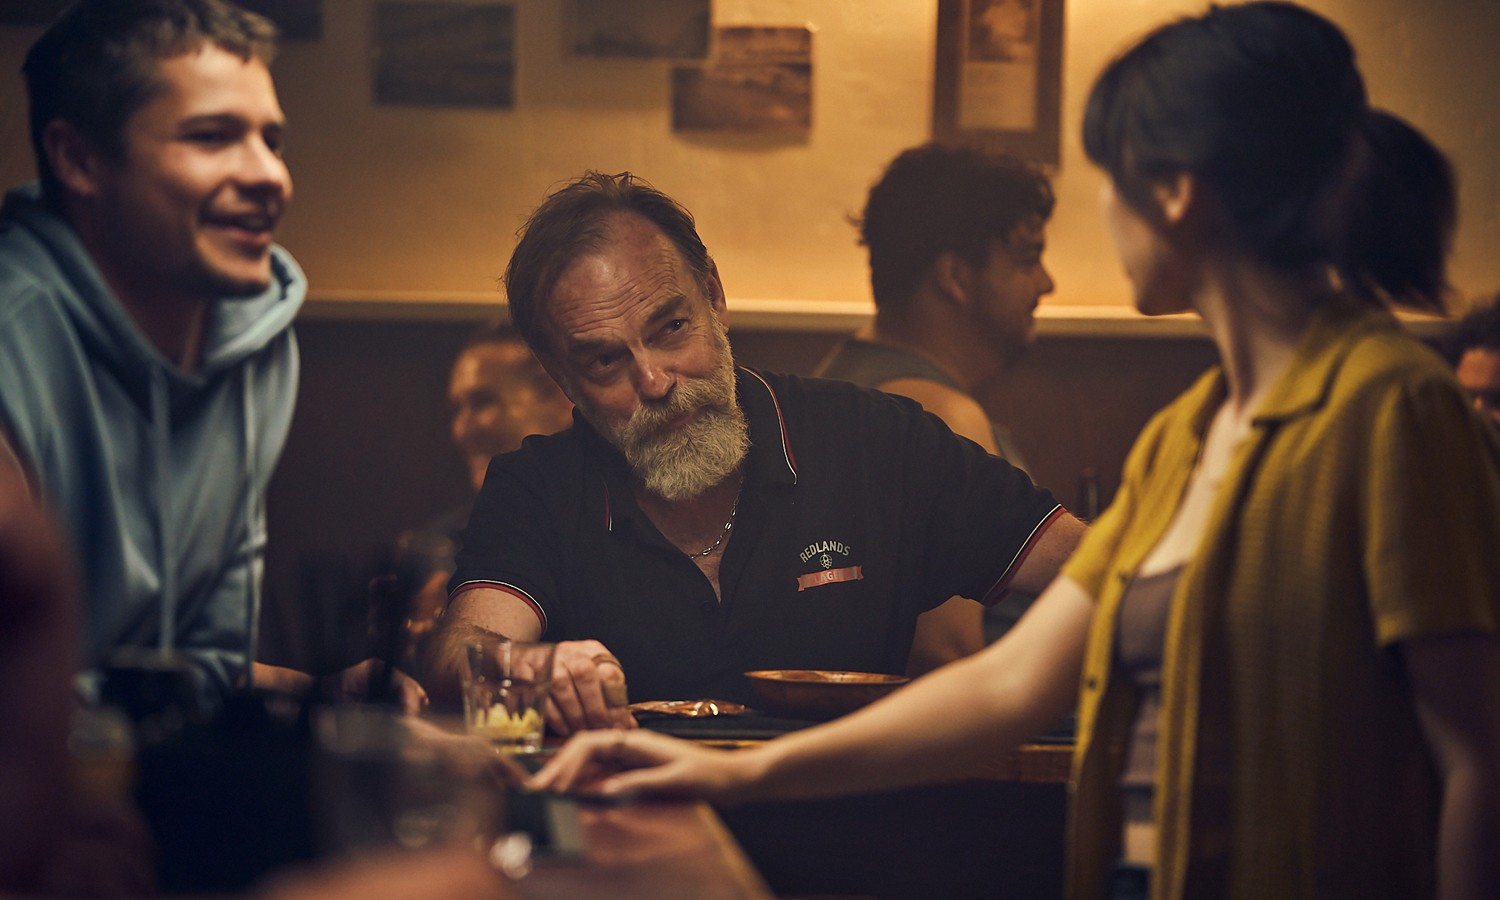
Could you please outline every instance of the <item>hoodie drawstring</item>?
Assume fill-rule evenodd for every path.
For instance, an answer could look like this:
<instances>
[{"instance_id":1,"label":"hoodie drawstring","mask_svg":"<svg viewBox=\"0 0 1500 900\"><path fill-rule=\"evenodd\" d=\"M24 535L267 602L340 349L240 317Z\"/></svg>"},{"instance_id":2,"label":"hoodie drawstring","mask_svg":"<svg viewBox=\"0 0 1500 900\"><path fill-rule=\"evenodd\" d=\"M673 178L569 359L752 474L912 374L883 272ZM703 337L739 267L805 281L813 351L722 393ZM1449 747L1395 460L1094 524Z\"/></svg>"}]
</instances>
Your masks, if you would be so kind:
<instances>
[{"instance_id":1,"label":"hoodie drawstring","mask_svg":"<svg viewBox=\"0 0 1500 900\"><path fill-rule=\"evenodd\" d=\"M244 522L249 551L246 608L246 640L244 668L244 683L247 690L254 688L253 666L258 646L261 587L263 573L264 521L264 498L257 488L257 427L252 386L255 360L250 358L240 370L244 458L243 471Z\"/></svg>"},{"instance_id":2,"label":"hoodie drawstring","mask_svg":"<svg viewBox=\"0 0 1500 900\"><path fill-rule=\"evenodd\" d=\"M158 570L160 574L160 609L161 621L158 648L164 655L175 648L175 621L178 597L176 550L176 526L168 506L168 481L171 469L170 448L170 415L165 375L161 369L153 367L151 371L150 394L154 480L153 486L158 535Z\"/></svg>"}]
</instances>

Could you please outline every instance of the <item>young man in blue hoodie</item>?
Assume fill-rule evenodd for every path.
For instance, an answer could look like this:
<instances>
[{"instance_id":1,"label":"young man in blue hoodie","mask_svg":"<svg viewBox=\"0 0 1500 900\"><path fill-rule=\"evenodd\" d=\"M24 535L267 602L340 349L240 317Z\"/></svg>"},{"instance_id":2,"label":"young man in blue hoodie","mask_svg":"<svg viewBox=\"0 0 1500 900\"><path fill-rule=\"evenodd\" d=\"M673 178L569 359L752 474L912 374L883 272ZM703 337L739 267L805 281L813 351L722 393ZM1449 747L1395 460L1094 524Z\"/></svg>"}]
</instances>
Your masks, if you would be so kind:
<instances>
[{"instance_id":1,"label":"young man in blue hoodie","mask_svg":"<svg viewBox=\"0 0 1500 900\"><path fill-rule=\"evenodd\" d=\"M291 423L299 361L291 323L305 296L305 276L272 236L293 192L281 149L285 120L268 70L276 33L268 21L220 0L85 0L72 8L31 48L24 65L39 182L9 191L0 214L0 465L15 466L66 524L81 566L88 613L84 667L97 673L123 650L157 652L187 662L200 696L211 708L245 683L300 693L316 687L332 695L360 694L377 668L370 661L325 679L254 662L265 529L264 496ZM397 675L396 685L408 710L426 701L415 682Z\"/></svg>"}]
</instances>

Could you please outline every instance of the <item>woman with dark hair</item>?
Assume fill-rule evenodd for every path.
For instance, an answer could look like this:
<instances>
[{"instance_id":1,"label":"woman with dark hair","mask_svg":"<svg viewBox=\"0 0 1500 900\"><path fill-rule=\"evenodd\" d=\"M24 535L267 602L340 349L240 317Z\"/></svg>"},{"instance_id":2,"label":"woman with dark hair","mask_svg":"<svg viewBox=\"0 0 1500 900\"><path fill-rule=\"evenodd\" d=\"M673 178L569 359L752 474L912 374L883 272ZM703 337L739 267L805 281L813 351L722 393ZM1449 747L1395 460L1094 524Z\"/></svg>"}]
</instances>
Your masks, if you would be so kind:
<instances>
[{"instance_id":1,"label":"woman with dark hair","mask_svg":"<svg viewBox=\"0 0 1500 900\"><path fill-rule=\"evenodd\" d=\"M1078 897L1471 897L1500 895L1500 530L1500 458L1442 361L1404 331L1386 307L1393 302L1441 309L1446 249L1454 218L1453 179L1440 153L1411 126L1368 105L1350 45L1333 23L1288 3L1223 6L1158 29L1110 65L1093 88L1083 126L1086 151L1110 175L1102 203L1139 309L1149 315L1196 311L1217 345L1222 362L1151 421L1128 458L1120 492L1060 576L1005 639L846 719L745 752L715 753L645 733L588 734L564 750L537 782L552 787L602 777L598 790L692 792L725 802L870 790L961 776L996 750L1041 732L1079 700L1070 839L1070 895Z\"/></svg>"}]
</instances>

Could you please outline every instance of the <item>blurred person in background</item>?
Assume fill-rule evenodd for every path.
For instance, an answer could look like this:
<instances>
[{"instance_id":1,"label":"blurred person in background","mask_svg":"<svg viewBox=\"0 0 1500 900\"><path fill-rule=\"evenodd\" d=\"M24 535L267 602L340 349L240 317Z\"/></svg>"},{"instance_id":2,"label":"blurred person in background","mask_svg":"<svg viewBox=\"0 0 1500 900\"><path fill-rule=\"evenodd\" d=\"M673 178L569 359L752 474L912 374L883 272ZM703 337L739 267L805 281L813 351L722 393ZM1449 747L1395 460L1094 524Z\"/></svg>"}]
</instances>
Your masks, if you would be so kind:
<instances>
[{"instance_id":1,"label":"blurred person in background","mask_svg":"<svg viewBox=\"0 0 1500 900\"><path fill-rule=\"evenodd\" d=\"M465 459L472 489L477 495L492 457L518 449L525 437L534 434L553 434L572 425L572 404L540 365L518 333L508 323L488 325L471 338L456 358L449 382L448 398L452 414L451 439Z\"/></svg>"},{"instance_id":2,"label":"blurred person in background","mask_svg":"<svg viewBox=\"0 0 1500 900\"><path fill-rule=\"evenodd\" d=\"M873 322L834 349L814 373L913 398L956 432L1024 470L1025 464L1005 428L993 421L972 393L1011 364L1034 341L1036 306L1055 286L1042 260L1054 198L1047 177L1021 161L972 148L930 143L899 153L872 188L857 224L867 249L876 314ZM962 655L976 650L1008 629L1034 598L1014 591L1004 602L983 609L958 597L923 616L935 626L942 622ZM917 671L932 667L926 660L913 660Z\"/></svg>"},{"instance_id":3,"label":"blurred person in background","mask_svg":"<svg viewBox=\"0 0 1500 900\"><path fill-rule=\"evenodd\" d=\"M1454 326L1447 340L1449 357L1455 367L1456 378L1472 399L1475 409L1495 428L1500 432L1500 298L1496 298L1473 308Z\"/></svg>"},{"instance_id":4,"label":"blurred person in background","mask_svg":"<svg viewBox=\"0 0 1500 900\"><path fill-rule=\"evenodd\" d=\"M544 370L516 331L508 323L487 324L467 341L455 359L449 379L448 400L451 411L451 440L462 456L473 493L478 494L492 458L516 450L527 436L551 434L566 429L572 422L572 405ZM404 632L402 656L409 656L430 631L447 604L446 582L453 572L458 541L472 508L472 497L421 528L407 530L397 537L391 580L375 595L380 599L390 591L405 607L397 618Z\"/></svg>"},{"instance_id":5,"label":"blurred person in background","mask_svg":"<svg viewBox=\"0 0 1500 900\"><path fill-rule=\"evenodd\" d=\"M876 315L871 324L834 348L815 373L910 397L944 420L957 433L1024 469L1024 462L1003 427L992 421L972 394L976 388L1003 370L1034 341L1036 307L1055 286L1043 262L1047 223L1055 203L1047 177L1019 160L964 147L927 144L898 154L871 190L858 224L868 253Z\"/></svg>"}]
</instances>

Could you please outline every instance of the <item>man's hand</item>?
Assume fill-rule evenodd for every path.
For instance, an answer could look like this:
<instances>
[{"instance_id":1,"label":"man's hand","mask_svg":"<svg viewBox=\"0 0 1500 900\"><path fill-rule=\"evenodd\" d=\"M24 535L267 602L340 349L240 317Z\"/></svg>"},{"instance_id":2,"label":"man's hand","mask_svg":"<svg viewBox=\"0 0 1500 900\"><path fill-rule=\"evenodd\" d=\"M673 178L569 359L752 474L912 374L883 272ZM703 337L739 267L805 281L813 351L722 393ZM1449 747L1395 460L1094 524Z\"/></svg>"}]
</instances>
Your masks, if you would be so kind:
<instances>
[{"instance_id":1,"label":"man's hand","mask_svg":"<svg viewBox=\"0 0 1500 900\"><path fill-rule=\"evenodd\" d=\"M636 722L627 707L628 700L623 667L602 643L592 640L558 643L555 657L552 687L546 710L547 722L552 731L564 737L580 730L614 728L636 728Z\"/></svg>"},{"instance_id":2,"label":"man's hand","mask_svg":"<svg viewBox=\"0 0 1500 900\"><path fill-rule=\"evenodd\" d=\"M337 701L363 701L369 699L372 686L381 678L385 677L385 663L372 658L318 680L317 684L325 699ZM407 715L417 715L428 706L429 700L426 691L412 678L398 668L393 668L390 673L390 697Z\"/></svg>"},{"instance_id":3,"label":"man's hand","mask_svg":"<svg viewBox=\"0 0 1500 900\"><path fill-rule=\"evenodd\" d=\"M545 640L536 610L512 593L479 586L455 595L444 614L424 660L423 675L440 700L456 704L466 645L470 642L500 636L527 643ZM580 730L610 728L636 728L636 724L627 707L625 674L618 661L603 644L595 640L558 642L555 655L552 687L545 714L549 728L563 737Z\"/></svg>"}]
</instances>

